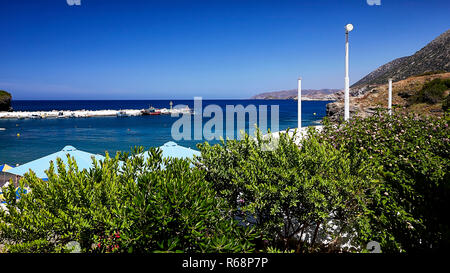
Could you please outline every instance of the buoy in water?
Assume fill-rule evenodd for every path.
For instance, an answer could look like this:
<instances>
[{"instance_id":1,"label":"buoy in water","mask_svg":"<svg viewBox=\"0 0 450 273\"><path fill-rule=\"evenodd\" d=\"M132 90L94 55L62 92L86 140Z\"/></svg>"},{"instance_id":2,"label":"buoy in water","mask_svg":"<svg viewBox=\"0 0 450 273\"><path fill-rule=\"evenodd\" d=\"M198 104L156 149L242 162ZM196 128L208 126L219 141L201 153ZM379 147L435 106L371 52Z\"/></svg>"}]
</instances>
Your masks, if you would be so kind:
<instances>
[{"instance_id":1,"label":"buoy in water","mask_svg":"<svg viewBox=\"0 0 450 273\"><path fill-rule=\"evenodd\" d=\"M20 137L20 133L17 133L17 137Z\"/></svg>"},{"instance_id":2,"label":"buoy in water","mask_svg":"<svg viewBox=\"0 0 450 273\"><path fill-rule=\"evenodd\" d=\"M314 111L313 115L315 116L316 114Z\"/></svg>"}]
</instances>

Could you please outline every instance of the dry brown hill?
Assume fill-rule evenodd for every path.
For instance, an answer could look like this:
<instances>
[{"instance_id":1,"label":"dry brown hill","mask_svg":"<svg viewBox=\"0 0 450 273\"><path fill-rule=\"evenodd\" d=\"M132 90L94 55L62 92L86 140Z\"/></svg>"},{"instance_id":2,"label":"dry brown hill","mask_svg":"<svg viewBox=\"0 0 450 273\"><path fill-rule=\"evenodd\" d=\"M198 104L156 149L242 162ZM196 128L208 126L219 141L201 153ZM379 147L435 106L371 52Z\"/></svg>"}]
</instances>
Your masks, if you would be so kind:
<instances>
[{"instance_id":1,"label":"dry brown hill","mask_svg":"<svg viewBox=\"0 0 450 273\"><path fill-rule=\"evenodd\" d=\"M432 104L424 103L417 103L411 104L409 98L417 94L418 91L422 89L425 84L435 79L450 79L450 73L439 73L430 75L414 76L404 80L393 82L393 91L392 102L394 108L399 108L407 112L411 112L434 115L441 115L444 113L441 102ZM374 85L364 93L359 95L350 97L350 108L351 116L355 115L364 117L374 113L379 109L387 109L388 97L388 84ZM333 121L339 120L343 115L343 110L344 104L342 100L338 101L327 105L327 116ZM444 96L448 96L449 90L447 90Z\"/></svg>"}]
</instances>

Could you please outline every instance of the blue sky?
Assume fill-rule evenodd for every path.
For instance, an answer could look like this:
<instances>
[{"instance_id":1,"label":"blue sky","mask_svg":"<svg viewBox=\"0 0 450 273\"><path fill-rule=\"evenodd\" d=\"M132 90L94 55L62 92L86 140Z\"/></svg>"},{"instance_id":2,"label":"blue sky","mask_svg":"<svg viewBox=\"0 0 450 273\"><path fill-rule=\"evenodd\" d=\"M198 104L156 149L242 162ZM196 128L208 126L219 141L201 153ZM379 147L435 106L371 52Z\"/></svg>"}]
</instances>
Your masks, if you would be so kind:
<instances>
[{"instance_id":1,"label":"blue sky","mask_svg":"<svg viewBox=\"0 0 450 273\"><path fill-rule=\"evenodd\" d=\"M302 75L304 89L344 88L344 25L352 22L356 28L350 33L350 79L352 84L379 66L396 58L412 54L449 28L450 0L381 0L381 6L370 6L363 0L306 1L266 0L209 0L205 1L183 0L138 1L126 0L81 0L81 6L69 6L65 0L32 1L18 0L0 0L0 88L11 92L14 99L189 99L199 95L205 98L246 98L261 92L296 88L296 79Z\"/></svg>"}]
</instances>

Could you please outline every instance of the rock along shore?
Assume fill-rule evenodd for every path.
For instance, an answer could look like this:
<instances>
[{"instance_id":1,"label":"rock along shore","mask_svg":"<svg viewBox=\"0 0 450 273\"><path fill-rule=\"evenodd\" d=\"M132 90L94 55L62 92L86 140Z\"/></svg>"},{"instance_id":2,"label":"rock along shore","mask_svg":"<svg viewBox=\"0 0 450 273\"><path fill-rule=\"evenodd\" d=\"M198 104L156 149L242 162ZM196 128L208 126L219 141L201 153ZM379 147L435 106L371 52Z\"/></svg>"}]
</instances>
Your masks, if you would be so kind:
<instances>
[{"instance_id":1,"label":"rock along shore","mask_svg":"<svg viewBox=\"0 0 450 273\"><path fill-rule=\"evenodd\" d=\"M96 117L119 116L138 116L143 115L145 109L127 109L125 110L73 110L75 111L67 110L38 111L24 111L4 112L0 112L0 119L29 119L52 118L83 118ZM163 108L157 110L164 114L190 114L192 113L190 109L169 109Z\"/></svg>"}]
</instances>

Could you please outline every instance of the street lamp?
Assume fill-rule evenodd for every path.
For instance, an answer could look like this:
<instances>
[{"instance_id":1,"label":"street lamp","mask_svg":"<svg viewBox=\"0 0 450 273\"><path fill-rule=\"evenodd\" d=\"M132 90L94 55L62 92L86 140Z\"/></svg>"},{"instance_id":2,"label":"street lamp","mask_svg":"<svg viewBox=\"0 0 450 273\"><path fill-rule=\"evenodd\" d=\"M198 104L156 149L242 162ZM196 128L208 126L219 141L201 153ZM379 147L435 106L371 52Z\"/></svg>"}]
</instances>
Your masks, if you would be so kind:
<instances>
[{"instance_id":1,"label":"street lamp","mask_svg":"<svg viewBox=\"0 0 450 273\"><path fill-rule=\"evenodd\" d=\"M349 112L349 41L348 36L349 32L353 30L353 28L354 28L352 24L348 24L345 26L346 32L346 42L345 51L346 49L345 58L345 84L344 105L344 120L348 120L350 115Z\"/></svg>"},{"instance_id":2,"label":"street lamp","mask_svg":"<svg viewBox=\"0 0 450 273\"><path fill-rule=\"evenodd\" d=\"M300 131L302 125L301 122L301 83L302 79L300 76L298 79L298 131Z\"/></svg>"}]
</instances>

